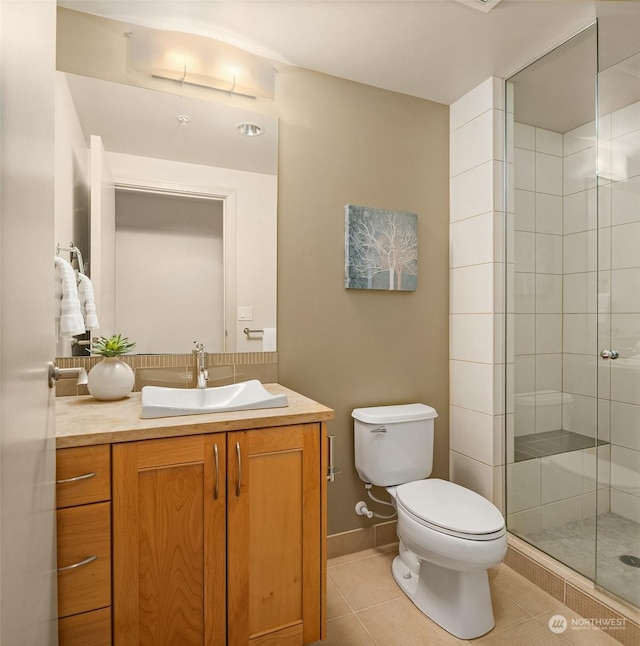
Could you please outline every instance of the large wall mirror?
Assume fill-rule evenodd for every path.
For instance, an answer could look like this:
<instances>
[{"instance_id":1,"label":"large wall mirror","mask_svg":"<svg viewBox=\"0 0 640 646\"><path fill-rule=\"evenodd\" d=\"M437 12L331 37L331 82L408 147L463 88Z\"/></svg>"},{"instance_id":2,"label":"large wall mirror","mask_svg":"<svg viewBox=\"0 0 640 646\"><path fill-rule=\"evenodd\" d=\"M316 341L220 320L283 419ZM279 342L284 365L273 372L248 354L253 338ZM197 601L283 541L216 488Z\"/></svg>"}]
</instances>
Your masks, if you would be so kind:
<instances>
[{"instance_id":1,"label":"large wall mirror","mask_svg":"<svg viewBox=\"0 0 640 646\"><path fill-rule=\"evenodd\" d=\"M90 73L78 74L60 70L57 74L56 101L56 253L68 261L74 259L68 248L73 244L81 253L94 289L100 327L92 336L121 333L136 341L136 352L143 354L189 353L195 340L205 343L208 352L266 351L260 334L246 335L244 329L276 328L277 129L276 116L252 110L251 98L222 102L214 90L202 90L197 98L180 91L179 83L167 84L168 91L104 79ZM86 345L60 335L57 356L87 355ZM239 124L258 124L263 131L260 136L242 136L238 131ZM88 334L76 340L86 342Z\"/></svg>"}]
</instances>

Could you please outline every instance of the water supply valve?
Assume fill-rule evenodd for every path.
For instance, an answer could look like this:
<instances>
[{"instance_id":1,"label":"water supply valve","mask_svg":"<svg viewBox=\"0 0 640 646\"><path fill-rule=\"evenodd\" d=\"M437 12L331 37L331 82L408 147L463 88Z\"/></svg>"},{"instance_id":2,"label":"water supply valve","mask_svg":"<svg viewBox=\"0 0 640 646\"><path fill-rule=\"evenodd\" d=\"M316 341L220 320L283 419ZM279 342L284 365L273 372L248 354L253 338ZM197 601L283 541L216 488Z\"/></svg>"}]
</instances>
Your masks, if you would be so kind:
<instances>
[{"instance_id":1,"label":"water supply valve","mask_svg":"<svg viewBox=\"0 0 640 646\"><path fill-rule=\"evenodd\" d=\"M374 512L369 510L367 505L365 501L360 501L356 503L355 508L356 514L366 516L367 518L371 518L374 516Z\"/></svg>"}]
</instances>

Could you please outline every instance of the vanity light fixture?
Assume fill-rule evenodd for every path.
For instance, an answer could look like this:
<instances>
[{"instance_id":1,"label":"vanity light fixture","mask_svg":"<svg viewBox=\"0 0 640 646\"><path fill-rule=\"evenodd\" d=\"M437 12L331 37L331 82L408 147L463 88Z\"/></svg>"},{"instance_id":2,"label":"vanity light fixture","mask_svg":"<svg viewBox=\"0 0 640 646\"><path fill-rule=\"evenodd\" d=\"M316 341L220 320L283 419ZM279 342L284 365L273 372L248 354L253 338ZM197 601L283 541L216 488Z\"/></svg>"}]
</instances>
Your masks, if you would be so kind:
<instances>
[{"instance_id":1,"label":"vanity light fixture","mask_svg":"<svg viewBox=\"0 0 640 646\"><path fill-rule=\"evenodd\" d=\"M185 127L190 123L191 119L192 118L187 115L179 115L178 114L177 119L181 126Z\"/></svg>"},{"instance_id":2,"label":"vanity light fixture","mask_svg":"<svg viewBox=\"0 0 640 646\"><path fill-rule=\"evenodd\" d=\"M237 126L236 129L239 134L250 137L259 136L264 133L264 129L260 126L254 123L245 122L247 123L242 123Z\"/></svg>"}]
</instances>

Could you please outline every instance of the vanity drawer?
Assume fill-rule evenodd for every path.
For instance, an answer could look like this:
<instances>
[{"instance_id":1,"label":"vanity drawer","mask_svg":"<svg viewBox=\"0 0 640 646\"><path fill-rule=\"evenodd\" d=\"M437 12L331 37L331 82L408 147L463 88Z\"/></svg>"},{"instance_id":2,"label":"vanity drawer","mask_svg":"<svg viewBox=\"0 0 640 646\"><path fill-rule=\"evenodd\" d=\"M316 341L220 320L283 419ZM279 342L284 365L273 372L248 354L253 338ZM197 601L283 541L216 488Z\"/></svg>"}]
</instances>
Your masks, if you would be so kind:
<instances>
[{"instance_id":1,"label":"vanity drawer","mask_svg":"<svg viewBox=\"0 0 640 646\"><path fill-rule=\"evenodd\" d=\"M104 502L58 510L57 517L58 601L58 616L63 617L106 607L111 605L111 502Z\"/></svg>"},{"instance_id":2,"label":"vanity drawer","mask_svg":"<svg viewBox=\"0 0 640 646\"><path fill-rule=\"evenodd\" d=\"M61 449L56 450L56 475L57 485L56 490L57 508L61 508L78 505L109 500L111 496L110 483L111 479L110 468L110 445L105 445L92 446Z\"/></svg>"},{"instance_id":3,"label":"vanity drawer","mask_svg":"<svg viewBox=\"0 0 640 646\"><path fill-rule=\"evenodd\" d=\"M111 608L100 609L60 619L58 623L58 646L111 646L112 642L111 627Z\"/></svg>"}]
</instances>

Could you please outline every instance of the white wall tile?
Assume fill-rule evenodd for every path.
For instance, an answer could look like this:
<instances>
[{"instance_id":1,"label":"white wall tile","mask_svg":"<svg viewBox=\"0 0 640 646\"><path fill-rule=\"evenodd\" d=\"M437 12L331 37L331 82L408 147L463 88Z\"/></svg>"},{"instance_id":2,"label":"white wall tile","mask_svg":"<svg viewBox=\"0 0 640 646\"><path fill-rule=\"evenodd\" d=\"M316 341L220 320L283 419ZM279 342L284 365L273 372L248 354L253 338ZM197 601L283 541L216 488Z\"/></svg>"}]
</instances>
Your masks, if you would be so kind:
<instances>
[{"instance_id":1,"label":"white wall tile","mask_svg":"<svg viewBox=\"0 0 640 646\"><path fill-rule=\"evenodd\" d=\"M492 313L494 309L494 283L493 266L490 262L486 264L455 268L450 271L450 313Z\"/></svg>"},{"instance_id":2,"label":"white wall tile","mask_svg":"<svg viewBox=\"0 0 640 646\"><path fill-rule=\"evenodd\" d=\"M597 399L593 397L588 397L581 395L573 394L568 396L563 409L563 429L594 438L595 440L596 432Z\"/></svg>"},{"instance_id":3,"label":"white wall tile","mask_svg":"<svg viewBox=\"0 0 640 646\"><path fill-rule=\"evenodd\" d=\"M631 269L611 270L611 311L615 313L621 313L640 312L640 290L638 287L640 284L640 268L635 268Z\"/></svg>"},{"instance_id":4,"label":"white wall tile","mask_svg":"<svg viewBox=\"0 0 640 646\"><path fill-rule=\"evenodd\" d=\"M494 352L494 314L451 314L450 319L450 358L456 360L493 364Z\"/></svg>"},{"instance_id":5,"label":"white wall tile","mask_svg":"<svg viewBox=\"0 0 640 646\"><path fill-rule=\"evenodd\" d=\"M514 314L514 333L515 355L533 355L535 352L535 314Z\"/></svg>"},{"instance_id":6,"label":"white wall tile","mask_svg":"<svg viewBox=\"0 0 640 646\"><path fill-rule=\"evenodd\" d=\"M515 148L514 153L514 174L513 183L514 189L518 189L530 191L535 191L536 187L536 165L535 152L521 148Z\"/></svg>"},{"instance_id":7,"label":"white wall tile","mask_svg":"<svg viewBox=\"0 0 640 646\"><path fill-rule=\"evenodd\" d=\"M564 266L564 273L581 273L597 270L597 235L595 231L589 231L587 232L577 233L563 236L563 251L562 255Z\"/></svg>"},{"instance_id":8,"label":"white wall tile","mask_svg":"<svg viewBox=\"0 0 640 646\"><path fill-rule=\"evenodd\" d=\"M583 462L581 450L541 458L541 499L544 504L578 496L583 493Z\"/></svg>"},{"instance_id":9,"label":"white wall tile","mask_svg":"<svg viewBox=\"0 0 640 646\"><path fill-rule=\"evenodd\" d=\"M536 377L535 382L535 390L539 392L542 391L562 391L563 376L562 365L562 354L547 354L545 355L536 355L535 360L535 373Z\"/></svg>"},{"instance_id":10,"label":"white wall tile","mask_svg":"<svg viewBox=\"0 0 640 646\"><path fill-rule=\"evenodd\" d=\"M540 128L535 128L535 146L536 151L561 157L563 154L563 134Z\"/></svg>"},{"instance_id":11,"label":"white wall tile","mask_svg":"<svg viewBox=\"0 0 640 646\"><path fill-rule=\"evenodd\" d=\"M458 453L454 451L450 451L450 480L455 483L467 488L478 493L493 503L494 489L494 469L490 466Z\"/></svg>"},{"instance_id":12,"label":"white wall tile","mask_svg":"<svg viewBox=\"0 0 640 646\"><path fill-rule=\"evenodd\" d=\"M633 223L616 226L611 229L611 247L614 251L611 258L611 268L616 269L640 267L640 219Z\"/></svg>"},{"instance_id":13,"label":"white wall tile","mask_svg":"<svg viewBox=\"0 0 640 646\"><path fill-rule=\"evenodd\" d=\"M496 83L497 79L490 77L453 103L450 107L450 133L487 111L495 107L500 107L503 103L500 92L496 89Z\"/></svg>"},{"instance_id":14,"label":"white wall tile","mask_svg":"<svg viewBox=\"0 0 640 646\"><path fill-rule=\"evenodd\" d=\"M535 325L535 341L536 353L541 354L560 353L563 351L562 340L562 335L563 323L561 314L537 314Z\"/></svg>"},{"instance_id":15,"label":"white wall tile","mask_svg":"<svg viewBox=\"0 0 640 646\"><path fill-rule=\"evenodd\" d=\"M494 228L493 223L494 215L492 211L484 214L471 217L461 221L455 222L450 225L450 267L459 267L493 262L494 256Z\"/></svg>"},{"instance_id":16,"label":"white wall tile","mask_svg":"<svg viewBox=\"0 0 640 646\"><path fill-rule=\"evenodd\" d=\"M640 498L636 496L618 490L612 489L610 493L611 501L611 511L640 524Z\"/></svg>"},{"instance_id":17,"label":"white wall tile","mask_svg":"<svg viewBox=\"0 0 640 646\"><path fill-rule=\"evenodd\" d=\"M571 155L575 153L595 146L596 138L595 120L593 122L585 124L567 132L564 134L563 151L565 156Z\"/></svg>"},{"instance_id":18,"label":"white wall tile","mask_svg":"<svg viewBox=\"0 0 640 646\"><path fill-rule=\"evenodd\" d=\"M575 354L586 354L594 356L597 352L596 341L596 332L597 318L595 314L570 314L566 313L563 318L564 352Z\"/></svg>"},{"instance_id":19,"label":"white wall tile","mask_svg":"<svg viewBox=\"0 0 640 646\"><path fill-rule=\"evenodd\" d=\"M537 233L546 233L558 235L562 235L563 231L563 197L541 193L536 193L535 208L535 224Z\"/></svg>"},{"instance_id":20,"label":"white wall tile","mask_svg":"<svg viewBox=\"0 0 640 646\"><path fill-rule=\"evenodd\" d=\"M536 234L529 232L516 230L514 238L515 262L515 272L523 272L532 273L536 271Z\"/></svg>"},{"instance_id":21,"label":"white wall tile","mask_svg":"<svg viewBox=\"0 0 640 646\"><path fill-rule=\"evenodd\" d=\"M636 359L619 359L615 362L611 362L610 369L611 385L611 399L615 401L629 404L640 405L640 360Z\"/></svg>"},{"instance_id":22,"label":"white wall tile","mask_svg":"<svg viewBox=\"0 0 640 646\"><path fill-rule=\"evenodd\" d=\"M494 415L493 404L494 400L493 387L493 367L487 364L450 360L450 404L490 415Z\"/></svg>"},{"instance_id":23,"label":"white wall tile","mask_svg":"<svg viewBox=\"0 0 640 646\"><path fill-rule=\"evenodd\" d=\"M450 449L471 458L492 466L495 464L494 447L494 416L455 406L450 406Z\"/></svg>"},{"instance_id":24,"label":"white wall tile","mask_svg":"<svg viewBox=\"0 0 640 646\"><path fill-rule=\"evenodd\" d=\"M535 238L535 269L537 273L554 274L562 274L563 270L563 236L536 233Z\"/></svg>"},{"instance_id":25,"label":"white wall tile","mask_svg":"<svg viewBox=\"0 0 640 646\"><path fill-rule=\"evenodd\" d=\"M450 134L450 176L452 177L486 162L494 159L494 117L493 110L489 110L465 124Z\"/></svg>"},{"instance_id":26,"label":"white wall tile","mask_svg":"<svg viewBox=\"0 0 640 646\"><path fill-rule=\"evenodd\" d=\"M515 221L514 228L518 231L527 231L534 232L536 227L536 192L519 189L515 189L514 193L515 205Z\"/></svg>"},{"instance_id":27,"label":"white wall tile","mask_svg":"<svg viewBox=\"0 0 640 646\"><path fill-rule=\"evenodd\" d=\"M535 127L518 122L514 122L514 141L515 147L523 148L528 150L535 151L536 147L536 142Z\"/></svg>"},{"instance_id":28,"label":"white wall tile","mask_svg":"<svg viewBox=\"0 0 640 646\"><path fill-rule=\"evenodd\" d=\"M541 531L541 507L535 508L507 515L507 524L509 531L518 535L524 535L536 533ZM507 487L507 502L510 493Z\"/></svg>"},{"instance_id":29,"label":"white wall tile","mask_svg":"<svg viewBox=\"0 0 640 646\"><path fill-rule=\"evenodd\" d=\"M534 392L536 388L535 378L536 376L536 355L520 355L515 357L514 366L514 393L516 396Z\"/></svg>"},{"instance_id":30,"label":"white wall tile","mask_svg":"<svg viewBox=\"0 0 640 646\"><path fill-rule=\"evenodd\" d=\"M611 117L611 134L612 138L617 138L632 132L638 130L640 123L640 102L635 102L624 108L618 110L613 113Z\"/></svg>"},{"instance_id":31,"label":"white wall tile","mask_svg":"<svg viewBox=\"0 0 640 646\"><path fill-rule=\"evenodd\" d=\"M640 496L640 479L638 475L640 472L640 451L614 445L611 445L611 487L617 490L622 491L635 496Z\"/></svg>"},{"instance_id":32,"label":"white wall tile","mask_svg":"<svg viewBox=\"0 0 640 646\"><path fill-rule=\"evenodd\" d=\"M563 356L563 389L565 392L593 397L596 397L596 368L597 364L594 356L570 354L565 353Z\"/></svg>"},{"instance_id":33,"label":"white wall tile","mask_svg":"<svg viewBox=\"0 0 640 646\"><path fill-rule=\"evenodd\" d=\"M514 307L515 311L523 313L532 313L536 311L536 275L532 273L515 272L514 277Z\"/></svg>"},{"instance_id":34,"label":"white wall tile","mask_svg":"<svg viewBox=\"0 0 640 646\"><path fill-rule=\"evenodd\" d=\"M564 186L562 194L567 195L592 188L596 186L595 174L596 164L596 156L595 147L564 157L563 170L563 176Z\"/></svg>"},{"instance_id":35,"label":"white wall tile","mask_svg":"<svg viewBox=\"0 0 640 646\"><path fill-rule=\"evenodd\" d=\"M581 232L597 228L598 220L598 202L597 189L593 188L592 189L581 191L568 195L563 198L563 231L564 235Z\"/></svg>"},{"instance_id":36,"label":"white wall tile","mask_svg":"<svg viewBox=\"0 0 640 646\"><path fill-rule=\"evenodd\" d=\"M573 498L569 498L561 501L547 504L542 506L542 516L541 525L543 530L567 524L567 523L582 519L582 494Z\"/></svg>"},{"instance_id":37,"label":"white wall tile","mask_svg":"<svg viewBox=\"0 0 640 646\"><path fill-rule=\"evenodd\" d=\"M493 161L487 161L450 179L450 222L457 222L466 218L494 210L494 192L495 166Z\"/></svg>"},{"instance_id":38,"label":"white wall tile","mask_svg":"<svg viewBox=\"0 0 640 646\"><path fill-rule=\"evenodd\" d=\"M506 469L507 477L507 513L509 514L537 507L541 504L541 474L540 459L532 459L507 465Z\"/></svg>"},{"instance_id":39,"label":"white wall tile","mask_svg":"<svg viewBox=\"0 0 640 646\"><path fill-rule=\"evenodd\" d=\"M544 396L536 396L535 419L535 432L540 433L562 429L562 405L560 400L553 404L549 403Z\"/></svg>"},{"instance_id":40,"label":"white wall tile","mask_svg":"<svg viewBox=\"0 0 640 646\"><path fill-rule=\"evenodd\" d=\"M597 276L596 272L582 273L568 274L563 276L563 309L565 313L595 313L597 305Z\"/></svg>"},{"instance_id":41,"label":"white wall tile","mask_svg":"<svg viewBox=\"0 0 640 646\"><path fill-rule=\"evenodd\" d=\"M563 181L562 183L563 169L562 158L542 153L536 153L535 159L536 171L536 192L541 193L547 193L552 195L563 196Z\"/></svg>"},{"instance_id":42,"label":"white wall tile","mask_svg":"<svg viewBox=\"0 0 640 646\"><path fill-rule=\"evenodd\" d=\"M611 401L611 442L619 446L640 451L640 405L629 404L620 402Z\"/></svg>"},{"instance_id":43,"label":"white wall tile","mask_svg":"<svg viewBox=\"0 0 640 646\"><path fill-rule=\"evenodd\" d=\"M634 177L624 181L617 182L611 186L611 198L612 220L613 225L623 224L636 221L640 210L640 177Z\"/></svg>"},{"instance_id":44,"label":"white wall tile","mask_svg":"<svg viewBox=\"0 0 640 646\"><path fill-rule=\"evenodd\" d=\"M538 273L535 278L535 307L537 313L562 313L563 284L562 275L556 274L542 274Z\"/></svg>"},{"instance_id":45,"label":"white wall tile","mask_svg":"<svg viewBox=\"0 0 640 646\"><path fill-rule=\"evenodd\" d=\"M601 446L596 449L595 447L578 451L582 454L583 466L583 493L592 492L596 491L596 477L598 481L598 489L608 489L610 486L610 446Z\"/></svg>"}]
</instances>

